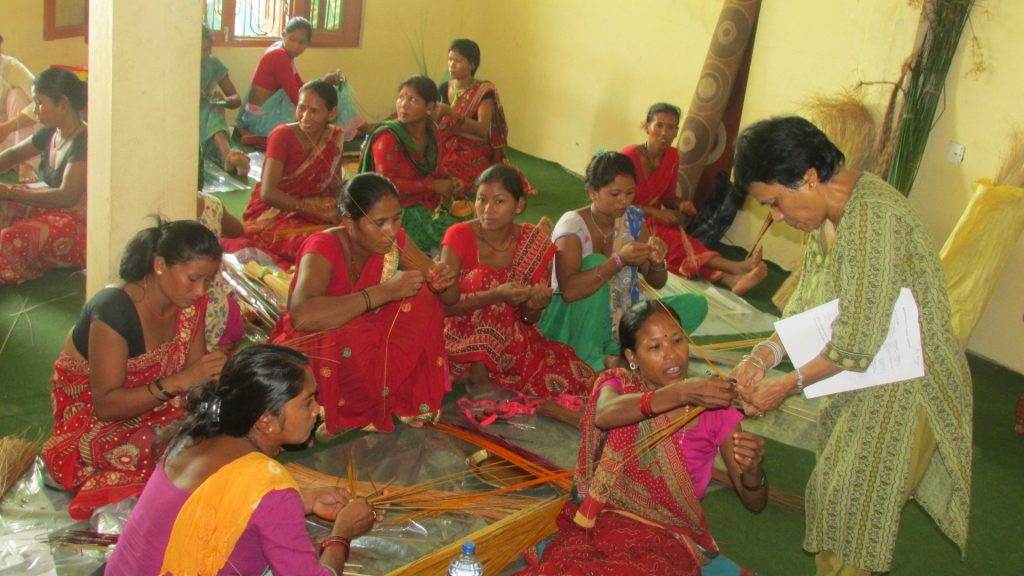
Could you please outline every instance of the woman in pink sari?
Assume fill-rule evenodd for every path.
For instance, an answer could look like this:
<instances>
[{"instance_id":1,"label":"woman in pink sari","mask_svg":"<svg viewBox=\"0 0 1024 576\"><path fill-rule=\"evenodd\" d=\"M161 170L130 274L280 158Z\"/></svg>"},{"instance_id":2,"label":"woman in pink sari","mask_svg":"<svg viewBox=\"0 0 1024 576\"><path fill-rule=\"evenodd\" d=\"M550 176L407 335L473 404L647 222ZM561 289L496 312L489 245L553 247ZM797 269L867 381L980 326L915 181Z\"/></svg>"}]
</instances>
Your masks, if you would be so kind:
<instances>
[{"instance_id":1,"label":"woman in pink sari","mask_svg":"<svg viewBox=\"0 0 1024 576\"><path fill-rule=\"evenodd\" d=\"M448 68L450 80L439 85L441 101L438 107L439 121L438 138L441 162L441 171L462 181L465 190L471 190L480 174L493 164L508 164L505 152L508 136L508 126L495 84L488 81L475 79L475 75L480 63L480 48L474 41L467 39L457 39L449 46L448 59ZM531 195L536 192L529 185L524 176L520 175L527 193Z\"/></svg>"},{"instance_id":2,"label":"woman in pink sari","mask_svg":"<svg viewBox=\"0 0 1024 576\"><path fill-rule=\"evenodd\" d=\"M288 313L278 322L271 342L289 346L308 355L319 385L317 396L324 409L326 431L331 434L347 428L389 432L394 429L393 417L414 426L438 419L444 393L451 389L443 339L444 306L459 298L454 272L446 265L433 263L401 230L402 210L395 187L383 176L366 172L347 181L341 204L341 226L310 235L299 250L297 269L292 282Z\"/></svg>"},{"instance_id":3,"label":"woman in pink sari","mask_svg":"<svg viewBox=\"0 0 1024 576\"><path fill-rule=\"evenodd\" d=\"M279 126L270 133L261 181L257 185L243 216L246 237L237 241L224 241L225 246L230 252L251 245L268 252L282 268L290 268L300 245L311 233L325 229L337 222L336 196L341 184L341 163L344 140L342 129L331 124L337 112L337 93L333 86L322 80L315 80L304 85L300 91L296 115L298 122Z\"/></svg>"},{"instance_id":4,"label":"woman in pink sari","mask_svg":"<svg viewBox=\"0 0 1024 576\"><path fill-rule=\"evenodd\" d=\"M461 300L447 309L448 317L445 322L445 341L452 371L457 377L465 375L476 385L488 382L532 396L549 397L561 394L585 395L593 381L594 371L567 345L549 340L537 329L536 322L551 300L550 278L555 249L545 230L527 223L517 224L513 220L524 209L525 194L519 172L509 166L495 165L484 172L477 181L476 220L458 223L449 228L442 243L442 258L459 276Z\"/></svg>"},{"instance_id":5,"label":"woman in pink sari","mask_svg":"<svg viewBox=\"0 0 1024 576\"><path fill-rule=\"evenodd\" d=\"M691 278L698 275L712 282L725 285L737 294L744 294L763 280L767 274L767 267L761 260L760 248L746 260L739 262L726 259L685 233L684 228L687 218L696 214L693 204L679 198L677 191L677 177L679 169L679 151L670 145L678 133L681 116L680 109L668 103L657 103L649 109L643 128L648 138L642 145L625 147L622 152L633 161L637 174L635 205L643 210L650 232L668 244L667 262L671 271L685 278Z\"/></svg>"}]
</instances>

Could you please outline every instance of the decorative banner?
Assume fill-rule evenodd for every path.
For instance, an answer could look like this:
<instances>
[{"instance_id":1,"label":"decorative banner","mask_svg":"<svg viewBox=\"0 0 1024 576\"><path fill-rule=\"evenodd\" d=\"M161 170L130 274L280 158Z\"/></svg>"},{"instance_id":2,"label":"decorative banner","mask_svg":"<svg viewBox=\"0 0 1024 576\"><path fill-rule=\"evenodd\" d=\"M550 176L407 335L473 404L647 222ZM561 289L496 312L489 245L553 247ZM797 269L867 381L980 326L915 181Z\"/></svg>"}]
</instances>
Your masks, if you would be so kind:
<instances>
[{"instance_id":1,"label":"decorative banner","mask_svg":"<svg viewBox=\"0 0 1024 576\"><path fill-rule=\"evenodd\" d=\"M684 119L677 146L680 154L679 182L681 198L693 200L698 208L711 192L712 185L701 185L706 164L713 163L714 168L708 170L707 182L712 184L718 172L731 169L732 143L737 131L749 67L749 55L760 7L760 0L725 0L691 104Z\"/></svg>"}]
</instances>

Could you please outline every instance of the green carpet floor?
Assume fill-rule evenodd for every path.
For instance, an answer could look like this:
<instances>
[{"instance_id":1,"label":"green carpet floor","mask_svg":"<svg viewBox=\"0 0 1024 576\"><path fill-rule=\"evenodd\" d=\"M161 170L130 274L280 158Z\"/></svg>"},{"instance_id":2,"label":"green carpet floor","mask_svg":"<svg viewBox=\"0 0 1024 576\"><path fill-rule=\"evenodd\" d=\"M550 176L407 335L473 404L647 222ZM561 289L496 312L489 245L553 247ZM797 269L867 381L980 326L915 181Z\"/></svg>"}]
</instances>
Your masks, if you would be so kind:
<instances>
[{"instance_id":1,"label":"green carpet floor","mask_svg":"<svg viewBox=\"0 0 1024 576\"><path fill-rule=\"evenodd\" d=\"M1024 437L1012 433L1016 400L1024 391L1024 376L974 356L969 358L975 386L974 485L969 549L964 559L915 502L905 508L892 575L1023 575L1024 571ZM53 270L40 279L18 286L0 288L0 435L17 433L46 434L51 426L48 382L54 361L83 302L84 284L82 273ZM710 493L704 501L712 531L725 553L762 576L813 574L813 558L801 551L804 525L803 513L770 507L757 516L746 511L733 493L723 490ZM540 195L530 198L523 220L534 222L543 214L557 221L559 214L588 202L580 178L556 164L512 151L511 160L526 173ZM801 494L814 463L813 453L768 441L766 469L771 483L790 493ZM747 296L760 309L774 311L769 298L786 274L772 265L768 281ZM228 210L237 215L243 211L249 195L244 191L222 195ZM741 249L725 247L722 252L733 259L742 257Z\"/></svg>"}]
</instances>

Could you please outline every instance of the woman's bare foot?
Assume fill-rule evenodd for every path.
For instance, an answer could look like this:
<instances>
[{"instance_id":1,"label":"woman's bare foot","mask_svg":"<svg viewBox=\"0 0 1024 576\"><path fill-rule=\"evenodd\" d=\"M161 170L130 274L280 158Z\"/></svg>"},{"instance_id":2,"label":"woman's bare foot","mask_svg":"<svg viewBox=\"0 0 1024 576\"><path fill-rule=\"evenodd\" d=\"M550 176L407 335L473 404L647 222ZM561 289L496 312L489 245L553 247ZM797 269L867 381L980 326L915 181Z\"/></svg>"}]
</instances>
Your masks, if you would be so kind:
<instances>
[{"instance_id":1,"label":"woman's bare foot","mask_svg":"<svg viewBox=\"0 0 1024 576\"><path fill-rule=\"evenodd\" d=\"M741 263L741 268L743 272L749 272L753 271L762 265L763 255L763 248L759 245L752 254Z\"/></svg>"},{"instance_id":2,"label":"woman's bare foot","mask_svg":"<svg viewBox=\"0 0 1024 576\"><path fill-rule=\"evenodd\" d=\"M767 277L767 265L763 262L759 262L757 266L750 271L735 278L735 282L730 287L732 292L741 296L762 282Z\"/></svg>"}]
</instances>

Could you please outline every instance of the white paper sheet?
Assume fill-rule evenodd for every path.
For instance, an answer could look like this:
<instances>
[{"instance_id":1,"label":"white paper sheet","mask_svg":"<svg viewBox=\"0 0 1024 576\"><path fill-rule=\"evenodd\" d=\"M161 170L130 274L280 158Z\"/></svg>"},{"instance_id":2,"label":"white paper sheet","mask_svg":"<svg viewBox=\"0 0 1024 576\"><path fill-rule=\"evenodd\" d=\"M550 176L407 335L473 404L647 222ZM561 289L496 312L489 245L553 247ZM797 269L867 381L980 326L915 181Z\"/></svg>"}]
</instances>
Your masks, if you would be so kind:
<instances>
[{"instance_id":1,"label":"white paper sheet","mask_svg":"<svg viewBox=\"0 0 1024 576\"><path fill-rule=\"evenodd\" d=\"M895 305L888 333L879 351L866 371L862 373L845 371L808 386L804 391L805 397L812 398L922 377L925 372L918 308L910 288L902 288ZM802 366L819 355L832 336L832 325L839 313L839 300L833 301L776 322L775 326L790 359L795 366Z\"/></svg>"}]
</instances>

